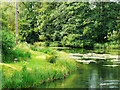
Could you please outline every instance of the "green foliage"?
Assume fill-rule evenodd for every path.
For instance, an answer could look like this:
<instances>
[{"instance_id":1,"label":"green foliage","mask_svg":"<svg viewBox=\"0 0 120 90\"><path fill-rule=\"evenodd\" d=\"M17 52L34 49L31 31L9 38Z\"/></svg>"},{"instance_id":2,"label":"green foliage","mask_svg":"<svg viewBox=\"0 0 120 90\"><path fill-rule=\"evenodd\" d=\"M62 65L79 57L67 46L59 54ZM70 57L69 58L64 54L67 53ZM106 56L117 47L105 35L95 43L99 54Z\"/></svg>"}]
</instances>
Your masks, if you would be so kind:
<instances>
[{"instance_id":1,"label":"green foliage","mask_svg":"<svg viewBox=\"0 0 120 90\"><path fill-rule=\"evenodd\" d=\"M19 18L19 27L20 25L19 29L20 31L19 32L20 38L18 38L22 41L25 41L29 43L33 43L37 41L38 41L39 37L39 35L37 31L36 30L36 24L37 26L36 21L37 23L36 19L37 21L36 17L36 13L34 12L35 10L36 9L32 7L35 7L35 2L23 2L18 4L20 5L17 7L21 8L19 9L20 11L19 16L18 20ZM22 3L22 8L21 6ZM24 13L23 11L24 9Z\"/></svg>"},{"instance_id":2,"label":"green foliage","mask_svg":"<svg viewBox=\"0 0 120 90\"><path fill-rule=\"evenodd\" d=\"M13 54L15 58L18 58L18 61L25 60L31 57L31 53L28 51L24 51L19 48L19 50L17 47L16 50L15 48L13 52L15 52Z\"/></svg>"},{"instance_id":3,"label":"green foliage","mask_svg":"<svg viewBox=\"0 0 120 90\"><path fill-rule=\"evenodd\" d=\"M93 47L94 43L100 43L107 42L108 40L108 38L104 38L111 32L113 32L113 29L117 30L117 18L119 11L118 13L118 8L113 9L114 7L118 7L120 6L116 3L98 3L100 2L95 3L96 7L92 9L90 7L91 4L87 2L85 3L81 2L77 3L62 3L54 9L50 9L50 11L46 11L47 9L46 7L50 5L52 4L47 4L45 8L44 6L40 12L41 12L37 19L38 19L37 25L38 23L38 29L39 27L38 31L42 32L40 34L40 40L46 41L45 40L54 42L49 46L60 46L61 44L55 42L61 42L63 47L64 46L79 47L85 47L83 48L89 47ZM41 13L44 11L46 13ZM99 10L99 14L98 12ZM113 12L115 13L112 13ZM100 38L102 39L99 39ZM53 45L54 44L56 45Z\"/></svg>"},{"instance_id":4,"label":"green foliage","mask_svg":"<svg viewBox=\"0 0 120 90\"><path fill-rule=\"evenodd\" d=\"M83 47L83 43L82 40L79 39L82 39L82 35L78 34L69 34L67 38L67 36L64 36L62 41L61 41L63 46L67 46L76 47Z\"/></svg>"},{"instance_id":5,"label":"green foliage","mask_svg":"<svg viewBox=\"0 0 120 90\"><path fill-rule=\"evenodd\" d=\"M49 55L57 54L55 53L57 52L49 48L39 48L38 51L41 52L45 53Z\"/></svg>"},{"instance_id":6,"label":"green foliage","mask_svg":"<svg viewBox=\"0 0 120 90\"><path fill-rule=\"evenodd\" d=\"M118 40L120 35L119 34L120 29L119 20L120 13L119 12L120 5L118 3L114 2L94 2L92 3L86 2L39 2L19 2L18 5L18 12L19 40L23 42L24 41L25 41L32 44L36 42L42 42L37 45L42 46L65 46L76 47L80 47L87 48L85 47L91 48L96 43L106 43L106 42ZM15 9L11 10L14 4L12 3L4 3L4 6L1 6L2 14L3 18L1 19L0 19L3 23L3 29L7 29L8 31L12 31L12 33L14 33L15 23L13 17L16 15L12 14L14 10Z\"/></svg>"},{"instance_id":7,"label":"green foliage","mask_svg":"<svg viewBox=\"0 0 120 90\"><path fill-rule=\"evenodd\" d=\"M2 33L2 50L5 55L6 55L6 53L13 49L13 48L15 45L15 40L14 35L13 35L9 33L5 30L3 30Z\"/></svg>"},{"instance_id":8,"label":"green foliage","mask_svg":"<svg viewBox=\"0 0 120 90\"><path fill-rule=\"evenodd\" d=\"M53 41L55 42L50 42L49 46L51 47L55 47L62 46L60 41Z\"/></svg>"},{"instance_id":9,"label":"green foliage","mask_svg":"<svg viewBox=\"0 0 120 90\"><path fill-rule=\"evenodd\" d=\"M30 45L30 47L32 50L42 52L47 54L50 55L56 54L56 50L53 50L48 47L39 47L39 43L37 43L33 45Z\"/></svg>"},{"instance_id":10,"label":"green foliage","mask_svg":"<svg viewBox=\"0 0 120 90\"><path fill-rule=\"evenodd\" d=\"M4 30L8 30L8 22L7 22L4 20L0 18L0 22L2 22L2 29Z\"/></svg>"},{"instance_id":11,"label":"green foliage","mask_svg":"<svg viewBox=\"0 0 120 90\"><path fill-rule=\"evenodd\" d=\"M14 59L12 58L11 58L13 51L12 53L14 46L15 48L15 40L14 36L5 30L3 30L2 33L2 62L10 61Z\"/></svg>"},{"instance_id":12,"label":"green foliage","mask_svg":"<svg viewBox=\"0 0 120 90\"><path fill-rule=\"evenodd\" d=\"M36 47L43 46L47 46L46 43L47 42L35 42L34 45Z\"/></svg>"},{"instance_id":13,"label":"green foliage","mask_svg":"<svg viewBox=\"0 0 120 90\"><path fill-rule=\"evenodd\" d=\"M61 67L64 66L65 66L67 70L71 72L72 70L76 69L76 62L74 62L74 60L69 58L64 52L60 52L58 57L56 61L56 67L57 65Z\"/></svg>"},{"instance_id":14,"label":"green foliage","mask_svg":"<svg viewBox=\"0 0 120 90\"><path fill-rule=\"evenodd\" d=\"M57 59L57 55L56 50L53 50L49 48L44 47L40 47L41 45L40 46L41 42L37 42L33 44L35 45L33 46L34 45L30 45L30 48L35 51L42 52L48 54L48 56L46 56L46 60L51 63L55 63L56 59ZM45 43L45 42L44 41L44 43Z\"/></svg>"},{"instance_id":15,"label":"green foliage","mask_svg":"<svg viewBox=\"0 0 120 90\"><path fill-rule=\"evenodd\" d=\"M15 45L17 46L13 49L15 53L14 55L17 59L18 57L18 60L25 60L31 58L30 47L30 45L25 42L21 43L17 44L19 45Z\"/></svg>"},{"instance_id":16,"label":"green foliage","mask_svg":"<svg viewBox=\"0 0 120 90\"><path fill-rule=\"evenodd\" d=\"M58 55L49 55L51 56L46 56L46 58L47 62L54 63L56 62L57 56Z\"/></svg>"},{"instance_id":17,"label":"green foliage","mask_svg":"<svg viewBox=\"0 0 120 90\"><path fill-rule=\"evenodd\" d=\"M34 47L36 46L30 45L30 49L34 51L37 51L37 48Z\"/></svg>"},{"instance_id":18,"label":"green foliage","mask_svg":"<svg viewBox=\"0 0 120 90\"><path fill-rule=\"evenodd\" d=\"M110 33L112 32L108 33L107 37L109 41L112 41L119 40L119 35L118 31L114 31L114 29L112 33Z\"/></svg>"},{"instance_id":19,"label":"green foliage","mask_svg":"<svg viewBox=\"0 0 120 90\"><path fill-rule=\"evenodd\" d=\"M9 3L11 2L3 2L0 7L0 9L2 13L2 30L8 30L10 32L14 33L15 31L15 13L14 2ZM0 20L1 22L1 18Z\"/></svg>"},{"instance_id":20,"label":"green foliage","mask_svg":"<svg viewBox=\"0 0 120 90\"><path fill-rule=\"evenodd\" d=\"M86 38L83 42L83 47L86 48L93 48L93 46L95 42L91 40L87 39Z\"/></svg>"},{"instance_id":21,"label":"green foliage","mask_svg":"<svg viewBox=\"0 0 120 90\"><path fill-rule=\"evenodd\" d=\"M2 56L2 62L13 62L16 57L18 60L18 61L25 60L29 59L31 57L31 53L29 52L29 48L26 44L28 43L22 43L15 46L15 42L13 41L14 42L11 41L12 39L7 39L7 44L5 43L5 39L2 40L4 40L2 44L3 44L2 51L3 51ZM8 37L10 38L10 36ZM12 44L9 44L10 43Z\"/></svg>"},{"instance_id":22,"label":"green foliage","mask_svg":"<svg viewBox=\"0 0 120 90\"><path fill-rule=\"evenodd\" d=\"M98 43L97 42L94 46L94 48L105 49L105 48L108 49L116 49L120 48L119 41L117 40L118 41L113 41L102 44Z\"/></svg>"}]
</instances>

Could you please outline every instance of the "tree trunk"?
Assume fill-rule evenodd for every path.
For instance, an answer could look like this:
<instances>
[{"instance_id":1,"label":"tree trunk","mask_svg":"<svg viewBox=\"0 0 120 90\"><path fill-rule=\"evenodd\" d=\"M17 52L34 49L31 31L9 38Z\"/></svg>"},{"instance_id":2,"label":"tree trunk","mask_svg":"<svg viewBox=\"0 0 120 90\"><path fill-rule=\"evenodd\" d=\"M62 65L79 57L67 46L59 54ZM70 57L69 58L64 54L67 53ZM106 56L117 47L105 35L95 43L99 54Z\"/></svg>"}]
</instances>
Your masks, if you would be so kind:
<instances>
[{"instance_id":1,"label":"tree trunk","mask_svg":"<svg viewBox=\"0 0 120 90\"><path fill-rule=\"evenodd\" d=\"M15 19L16 23L15 21L16 25L16 45L18 42L18 21L17 8L17 0L16 0L15 4L16 6L15 10L16 16L15 14Z\"/></svg>"}]
</instances>

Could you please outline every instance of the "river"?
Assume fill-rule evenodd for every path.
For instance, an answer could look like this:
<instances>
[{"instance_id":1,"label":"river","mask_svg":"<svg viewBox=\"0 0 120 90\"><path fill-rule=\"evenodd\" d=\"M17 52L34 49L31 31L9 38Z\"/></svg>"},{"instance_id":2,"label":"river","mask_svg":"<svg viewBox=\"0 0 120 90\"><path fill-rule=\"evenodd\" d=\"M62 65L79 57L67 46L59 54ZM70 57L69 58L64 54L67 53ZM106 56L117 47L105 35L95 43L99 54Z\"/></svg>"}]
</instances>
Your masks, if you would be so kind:
<instances>
[{"instance_id":1,"label":"river","mask_svg":"<svg viewBox=\"0 0 120 90\"><path fill-rule=\"evenodd\" d=\"M77 54L75 53L83 54L84 56L89 54L94 55L90 57L92 57L96 55L97 55L98 60L97 58L96 61L94 57L94 60L98 63L92 63L86 64L82 62L83 63L78 62L77 64L78 68L76 72L73 73L64 79L62 80L57 80L53 82L49 82L42 85L38 86L38 88L120 88L120 68L119 64L120 65L119 61L120 59L118 58L114 59L116 58L111 59L111 58L107 58L106 60L102 59L99 59L98 56L102 55L107 56L105 55L109 55L108 57L110 57L110 55L113 55L114 55L114 56L119 54L119 50L111 49L106 49L102 50L104 49L99 50L97 49L93 50L77 49L69 49L65 50L59 49L61 52L61 50L67 52L69 54ZM76 57L81 57L78 55L76 55ZM89 60L91 59L86 59L86 61ZM93 58L92 59L93 61ZM115 66L112 66L113 65Z\"/></svg>"}]
</instances>

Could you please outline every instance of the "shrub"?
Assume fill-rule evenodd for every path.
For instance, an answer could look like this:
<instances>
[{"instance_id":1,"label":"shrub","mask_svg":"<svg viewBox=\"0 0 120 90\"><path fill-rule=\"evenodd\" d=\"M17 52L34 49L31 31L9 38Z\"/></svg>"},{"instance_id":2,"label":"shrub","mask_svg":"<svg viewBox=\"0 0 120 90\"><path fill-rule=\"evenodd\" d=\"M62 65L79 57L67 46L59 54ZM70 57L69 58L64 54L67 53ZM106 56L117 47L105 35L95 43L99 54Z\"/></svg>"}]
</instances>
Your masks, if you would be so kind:
<instances>
[{"instance_id":1,"label":"shrub","mask_svg":"<svg viewBox=\"0 0 120 90\"><path fill-rule=\"evenodd\" d=\"M45 42L35 42L34 45L35 47L42 46L47 46Z\"/></svg>"},{"instance_id":2,"label":"shrub","mask_svg":"<svg viewBox=\"0 0 120 90\"><path fill-rule=\"evenodd\" d=\"M62 45L64 46L77 47L83 47L83 45L82 36L78 34L69 34L68 36L64 36L62 40L61 41Z\"/></svg>"},{"instance_id":3,"label":"shrub","mask_svg":"<svg viewBox=\"0 0 120 90\"><path fill-rule=\"evenodd\" d=\"M3 62L13 62L16 57L18 59L18 61L23 60L25 60L31 57L31 53L29 51L29 46L28 48L29 44L25 43L21 43L15 46L13 47L15 48L11 48L8 52L4 52L2 55L2 58Z\"/></svg>"},{"instance_id":4,"label":"shrub","mask_svg":"<svg viewBox=\"0 0 120 90\"><path fill-rule=\"evenodd\" d=\"M93 48L94 42L91 40L84 39L83 44L83 48L91 48L89 49Z\"/></svg>"},{"instance_id":5,"label":"shrub","mask_svg":"<svg viewBox=\"0 0 120 90\"><path fill-rule=\"evenodd\" d=\"M49 55L51 56L46 56L46 60L51 63L55 63L56 61L57 56L55 55Z\"/></svg>"},{"instance_id":6,"label":"shrub","mask_svg":"<svg viewBox=\"0 0 120 90\"><path fill-rule=\"evenodd\" d=\"M25 42L19 44L13 49L14 51L13 50L15 58L18 58L19 60L23 59L21 60L25 59L24 60L31 57L31 54L29 50L30 50L30 45Z\"/></svg>"},{"instance_id":7,"label":"shrub","mask_svg":"<svg viewBox=\"0 0 120 90\"><path fill-rule=\"evenodd\" d=\"M17 48L13 51L13 55L15 59L16 57L19 61L22 60L26 60L26 59L31 57L31 53L28 51L24 51L18 48Z\"/></svg>"},{"instance_id":8,"label":"shrub","mask_svg":"<svg viewBox=\"0 0 120 90\"><path fill-rule=\"evenodd\" d=\"M62 46L60 42L58 41L53 41L55 42L51 42L49 46L54 47Z\"/></svg>"},{"instance_id":9,"label":"shrub","mask_svg":"<svg viewBox=\"0 0 120 90\"><path fill-rule=\"evenodd\" d=\"M5 53L11 50L12 50L12 49L15 45L15 40L14 35L13 35L9 33L5 30L3 30L2 33L2 52Z\"/></svg>"},{"instance_id":10,"label":"shrub","mask_svg":"<svg viewBox=\"0 0 120 90\"><path fill-rule=\"evenodd\" d=\"M2 33L2 49L3 53L5 53L11 50L12 50L12 49L15 45L15 39L13 35L9 33L5 30L3 30Z\"/></svg>"},{"instance_id":11,"label":"shrub","mask_svg":"<svg viewBox=\"0 0 120 90\"><path fill-rule=\"evenodd\" d=\"M110 41L112 42L107 42L103 44L99 43L94 44L94 48L101 48L114 49L118 49L119 48L119 44L118 41Z\"/></svg>"},{"instance_id":12,"label":"shrub","mask_svg":"<svg viewBox=\"0 0 120 90\"><path fill-rule=\"evenodd\" d=\"M14 48L16 44L15 45L15 40L14 35L11 34L5 30L3 30L2 33L2 62L4 62L8 61L12 59L11 56L13 49Z\"/></svg>"},{"instance_id":13,"label":"shrub","mask_svg":"<svg viewBox=\"0 0 120 90\"><path fill-rule=\"evenodd\" d=\"M37 51L37 47L36 49L33 45L30 45L31 50L36 51Z\"/></svg>"},{"instance_id":14,"label":"shrub","mask_svg":"<svg viewBox=\"0 0 120 90\"><path fill-rule=\"evenodd\" d=\"M39 48L32 45L30 45L30 47L32 50L42 52L48 54L48 56L46 58L47 61L51 63L55 63L55 61L57 57L57 55L56 50L52 50L52 49L45 47L39 47Z\"/></svg>"},{"instance_id":15,"label":"shrub","mask_svg":"<svg viewBox=\"0 0 120 90\"><path fill-rule=\"evenodd\" d=\"M45 41L46 46L49 46L50 42L51 41Z\"/></svg>"}]
</instances>

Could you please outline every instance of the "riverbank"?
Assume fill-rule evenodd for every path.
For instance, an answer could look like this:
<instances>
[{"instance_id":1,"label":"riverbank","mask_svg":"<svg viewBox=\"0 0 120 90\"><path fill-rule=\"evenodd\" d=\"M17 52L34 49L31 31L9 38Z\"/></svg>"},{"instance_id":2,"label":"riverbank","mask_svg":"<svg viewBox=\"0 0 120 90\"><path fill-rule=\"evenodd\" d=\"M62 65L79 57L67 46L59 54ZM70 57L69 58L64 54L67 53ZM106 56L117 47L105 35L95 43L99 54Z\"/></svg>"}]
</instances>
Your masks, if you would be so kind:
<instances>
[{"instance_id":1,"label":"riverbank","mask_svg":"<svg viewBox=\"0 0 120 90\"><path fill-rule=\"evenodd\" d=\"M56 50L50 49L48 50L48 48L43 49L43 46L41 49L39 46L39 50L36 50L38 47L36 49L32 49L28 47L31 54L31 58L27 60L22 60L16 63L13 62L9 63L2 63L0 64L2 67L2 87L5 88L28 88L36 86L37 84L41 84L43 83L52 81L58 79L63 79L72 72L76 70L76 62L72 59L68 57L66 53L61 51L61 52ZM52 52L56 52L54 57L53 53L50 52ZM45 49L49 52L50 53L46 53ZM54 58L54 62L50 62L53 60Z\"/></svg>"},{"instance_id":2,"label":"riverbank","mask_svg":"<svg viewBox=\"0 0 120 90\"><path fill-rule=\"evenodd\" d=\"M120 88L120 74L119 76L120 70L120 65L119 61L120 61L118 57L118 49L109 49L91 50L82 50L78 48L73 48L75 49L69 49L63 50L63 49L60 51L65 51L71 58L75 57L82 58L79 61L81 60L83 62L78 62L77 65L77 70L66 78L67 79L60 80L54 81L56 82L51 82L45 83L39 86L39 85L36 87L35 88L68 88L90 88L88 89L95 88L101 89L108 88ZM92 61L94 60L96 62L90 62L89 64L86 62ZM74 58L75 60L78 58ZM101 52L104 51L106 52Z\"/></svg>"},{"instance_id":3,"label":"riverbank","mask_svg":"<svg viewBox=\"0 0 120 90\"><path fill-rule=\"evenodd\" d=\"M119 40L118 39L117 41L113 41L104 43L105 44L98 43L94 44L94 48L105 49L119 49L120 47L119 43L120 44Z\"/></svg>"}]
</instances>

